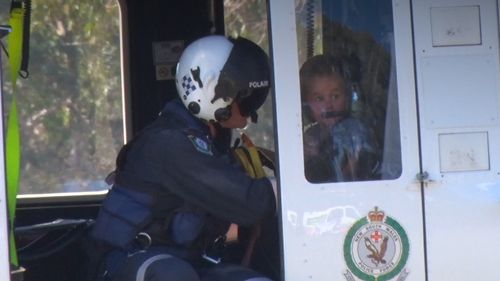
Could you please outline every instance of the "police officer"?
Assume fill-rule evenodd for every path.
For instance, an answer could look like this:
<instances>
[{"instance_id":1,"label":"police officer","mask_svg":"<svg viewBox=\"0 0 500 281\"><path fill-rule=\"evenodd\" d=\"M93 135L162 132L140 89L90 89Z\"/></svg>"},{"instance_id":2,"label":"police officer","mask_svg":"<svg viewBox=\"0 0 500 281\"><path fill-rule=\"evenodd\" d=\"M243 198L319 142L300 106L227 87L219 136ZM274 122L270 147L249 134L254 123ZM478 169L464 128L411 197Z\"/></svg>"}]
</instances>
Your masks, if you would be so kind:
<instances>
[{"instance_id":1,"label":"police officer","mask_svg":"<svg viewBox=\"0 0 500 281\"><path fill-rule=\"evenodd\" d=\"M230 153L231 129L245 127L249 118L256 122L258 108L263 104L268 94L270 75L267 55L255 44L243 38L234 39L213 35L196 40L185 49L177 65L176 82L179 99L168 102L157 119L123 147L118 156L113 186L105 200L90 235L101 251L101 280L139 281L148 280L160 281L231 280L271 280L243 266L225 264L220 262L226 231L231 223L248 226L274 215L276 206L272 183L267 178L253 179L233 161Z\"/></svg>"}]
</instances>

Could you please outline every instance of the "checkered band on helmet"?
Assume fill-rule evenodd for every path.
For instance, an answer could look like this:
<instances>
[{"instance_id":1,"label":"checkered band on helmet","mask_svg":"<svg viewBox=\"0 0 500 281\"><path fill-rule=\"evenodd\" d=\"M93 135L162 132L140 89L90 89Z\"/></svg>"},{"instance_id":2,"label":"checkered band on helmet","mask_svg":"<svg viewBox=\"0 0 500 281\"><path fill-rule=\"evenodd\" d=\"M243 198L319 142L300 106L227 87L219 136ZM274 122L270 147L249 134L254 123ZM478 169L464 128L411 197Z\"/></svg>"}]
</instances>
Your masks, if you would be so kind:
<instances>
[{"instance_id":1,"label":"checkered band on helmet","mask_svg":"<svg viewBox=\"0 0 500 281\"><path fill-rule=\"evenodd\" d=\"M187 99L187 96L191 93L197 89L191 77L187 75L185 75L182 79L181 87L185 90L183 94L183 99Z\"/></svg>"}]
</instances>

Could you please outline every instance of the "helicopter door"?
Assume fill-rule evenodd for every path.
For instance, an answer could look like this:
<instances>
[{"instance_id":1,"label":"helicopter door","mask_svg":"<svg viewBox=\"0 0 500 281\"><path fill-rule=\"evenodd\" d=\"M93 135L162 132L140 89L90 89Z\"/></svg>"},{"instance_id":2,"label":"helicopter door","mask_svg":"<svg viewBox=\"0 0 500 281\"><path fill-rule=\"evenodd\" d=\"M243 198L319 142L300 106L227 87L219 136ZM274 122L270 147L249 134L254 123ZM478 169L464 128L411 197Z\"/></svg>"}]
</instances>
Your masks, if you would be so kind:
<instances>
[{"instance_id":1,"label":"helicopter door","mask_svg":"<svg viewBox=\"0 0 500 281\"><path fill-rule=\"evenodd\" d=\"M416 178L420 171L419 160L410 4L408 0L394 3L388 0L366 1L297 1L270 1L270 9L276 114L284 264L284 281L299 280L425 280L424 235L421 184Z\"/></svg>"},{"instance_id":2,"label":"helicopter door","mask_svg":"<svg viewBox=\"0 0 500 281\"><path fill-rule=\"evenodd\" d=\"M493 0L476 0L472 1L413 1L417 74L423 172L427 252L429 280L500 280L500 275L495 262L500 249L500 240L496 238L500 232L500 131L499 108L500 82L498 14L497 2Z\"/></svg>"}]
</instances>

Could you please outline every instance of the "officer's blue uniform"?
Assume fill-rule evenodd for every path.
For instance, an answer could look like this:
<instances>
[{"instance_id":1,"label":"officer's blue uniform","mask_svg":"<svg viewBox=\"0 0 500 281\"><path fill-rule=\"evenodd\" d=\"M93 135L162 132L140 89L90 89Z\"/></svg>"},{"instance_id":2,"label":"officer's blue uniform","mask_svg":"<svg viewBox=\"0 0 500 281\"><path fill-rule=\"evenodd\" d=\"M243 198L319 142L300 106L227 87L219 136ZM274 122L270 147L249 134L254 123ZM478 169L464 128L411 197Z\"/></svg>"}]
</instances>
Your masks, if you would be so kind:
<instances>
[{"instance_id":1,"label":"officer's blue uniform","mask_svg":"<svg viewBox=\"0 0 500 281\"><path fill-rule=\"evenodd\" d=\"M213 247L213 242L224 235L230 223L248 226L256 223L265 217L274 216L275 202L271 184L267 178L252 179L229 157L230 135L224 134L215 140L210 139L208 126L190 114L179 100L174 100L166 105L159 118L124 147L117 158L117 168L113 187L104 202L91 233L91 238L110 249L104 257L107 280L183 280L267 280L251 270L237 266L220 265L208 267L201 255L214 255L206 249Z\"/></svg>"}]
</instances>

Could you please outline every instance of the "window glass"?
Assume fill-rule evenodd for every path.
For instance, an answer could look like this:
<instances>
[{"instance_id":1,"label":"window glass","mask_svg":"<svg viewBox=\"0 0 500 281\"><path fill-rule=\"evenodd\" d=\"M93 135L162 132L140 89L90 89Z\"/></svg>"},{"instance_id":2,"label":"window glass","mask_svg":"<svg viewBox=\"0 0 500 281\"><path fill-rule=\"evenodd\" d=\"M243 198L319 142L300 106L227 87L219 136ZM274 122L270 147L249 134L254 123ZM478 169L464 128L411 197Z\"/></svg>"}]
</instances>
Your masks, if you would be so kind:
<instances>
[{"instance_id":1,"label":"window glass","mask_svg":"<svg viewBox=\"0 0 500 281\"><path fill-rule=\"evenodd\" d=\"M30 194L102 190L109 187L102 181L114 167L115 156L124 141L123 124L120 47L119 7L117 0L32 0L29 73L28 79L18 79L16 92L20 123L21 141L21 165L19 194ZM3 101L4 110L7 114L13 96L8 68L8 60L4 58L2 66L5 84ZM0 6L0 24L8 24L10 1L1 1ZM8 40L2 40L6 46Z\"/></svg>"},{"instance_id":2,"label":"window glass","mask_svg":"<svg viewBox=\"0 0 500 281\"><path fill-rule=\"evenodd\" d=\"M224 18L226 35L234 37L242 36L256 43L269 54L268 28L267 15L267 4L265 0L224 0ZM265 102L258 112L258 123L249 123L244 132L250 136L255 144L266 149L274 149L273 122L273 101L271 92Z\"/></svg>"},{"instance_id":3,"label":"window glass","mask_svg":"<svg viewBox=\"0 0 500 281\"><path fill-rule=\"evenodd\" d=\"M401 158L394 55L392 4L390 0L355 0L351 1L335 0L296 0L296 11L298 46L303 123L304 158L305 176L311 183L395 179L401 175Z\"/></svg>"}]
</instances>

